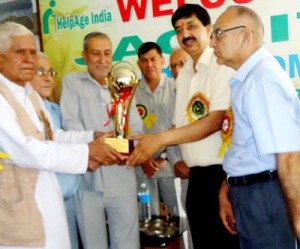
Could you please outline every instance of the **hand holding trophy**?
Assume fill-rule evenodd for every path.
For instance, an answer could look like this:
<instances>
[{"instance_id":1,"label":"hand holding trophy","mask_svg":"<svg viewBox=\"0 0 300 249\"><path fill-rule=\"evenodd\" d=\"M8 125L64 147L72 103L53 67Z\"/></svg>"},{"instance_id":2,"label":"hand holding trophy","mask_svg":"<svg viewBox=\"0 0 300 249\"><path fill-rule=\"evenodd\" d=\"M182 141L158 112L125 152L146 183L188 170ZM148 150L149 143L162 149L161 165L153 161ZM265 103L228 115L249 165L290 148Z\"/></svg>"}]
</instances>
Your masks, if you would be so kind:
<instances>
[{"instance_id":1,"label":"hand holding trophy","mask_svg":"<svg viewBox=\"0 0 300 249\"><path fill-rule=\"evenodd\" d=\"M120 61L114 65L108 75L106 80L112 99L112 104L111 115L114 125L114 138L105 138L105 142L122 154L129 155L133 148L133 141L128 139L128 126L131 103L136 89L138 85L138 79L137 74L133 65L126 61Z\"/></svg>"}]
</instances>

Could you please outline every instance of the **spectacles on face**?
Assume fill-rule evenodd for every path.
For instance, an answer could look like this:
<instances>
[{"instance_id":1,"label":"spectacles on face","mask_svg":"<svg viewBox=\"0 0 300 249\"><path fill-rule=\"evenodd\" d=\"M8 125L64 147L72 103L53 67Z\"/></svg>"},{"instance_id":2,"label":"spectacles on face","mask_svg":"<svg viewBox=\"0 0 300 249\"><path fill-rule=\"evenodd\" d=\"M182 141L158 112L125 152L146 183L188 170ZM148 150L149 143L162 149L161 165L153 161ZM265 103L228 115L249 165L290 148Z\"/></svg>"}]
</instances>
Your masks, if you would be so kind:
<instances>
[{"instance_id":1,"label":"spectacles on face","mask_svg":"<svg viewBox=\"0 0 300 249\"><path fill-rule=\"evenodd\" d=\"M187 60L181 60L176 63L173 63L169 64L168 69L170 70L174 69L178 66L180 68L181 68L185 65L186 61Z\"/></svg>"},{"instance_id":2,"label":"spectacles on face","mask_svg":"<svg viewBox=\"0 0 300 249\"><path fill-rule=\"evenodd\" d=\"M223 29L217 29L213 31L212 36L213 38L213 36L217 38L220 38L220 36L227 32L237 29L242 28L246 28L246 26L242 25L240 26L238 26L227 29L221 30Z\"/></svg>"},{"instance_id":3,"label":"spectacles on face","mask_svg":"<svg viewBox=\"0 0 300 249\"><path fill-rule=\"evenodd\" d=\"M37 75L39 76L43 76L47 75L53 78L57 75L57 71L56 73L53 69L48 70L48 71L44 68L43 67L39 67L37 70Z\"/></svg>"}]
</instances>

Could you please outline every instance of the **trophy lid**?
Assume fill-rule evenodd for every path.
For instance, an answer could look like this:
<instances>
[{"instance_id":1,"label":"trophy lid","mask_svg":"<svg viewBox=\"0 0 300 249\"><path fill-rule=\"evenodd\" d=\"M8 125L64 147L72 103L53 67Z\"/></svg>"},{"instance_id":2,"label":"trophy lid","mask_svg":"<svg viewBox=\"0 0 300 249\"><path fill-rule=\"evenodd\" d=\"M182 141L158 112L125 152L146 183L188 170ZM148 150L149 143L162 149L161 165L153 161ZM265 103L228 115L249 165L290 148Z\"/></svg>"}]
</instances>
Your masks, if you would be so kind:
<instances>
[{"instance_id":1,"label":"trophy lid","mask_svg":"<svg viewBox=\"0 0 300 249\"><path fill-rule=\"evenodd\" d=\"M120 61L114 65L108 75L109 82L112 82L120 88L129 87L133 85L137 84L138 80L137 74L135 69L132 64L126 61Z\"/></svg>"}]
</instances>

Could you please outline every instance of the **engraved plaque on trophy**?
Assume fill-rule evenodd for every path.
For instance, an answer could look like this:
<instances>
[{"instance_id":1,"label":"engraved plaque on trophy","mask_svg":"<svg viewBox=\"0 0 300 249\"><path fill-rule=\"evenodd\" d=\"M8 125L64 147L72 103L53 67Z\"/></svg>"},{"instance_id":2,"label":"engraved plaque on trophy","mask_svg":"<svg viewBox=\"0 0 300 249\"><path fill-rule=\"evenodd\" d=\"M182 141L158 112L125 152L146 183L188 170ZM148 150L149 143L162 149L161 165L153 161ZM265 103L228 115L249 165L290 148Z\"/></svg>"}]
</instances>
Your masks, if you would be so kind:
<instances>
[{"instance_id":1,"label":"engraved plaque on trophy","mask_svg":"<svg viewBox=\"0 0 300 249\"><path fill-rule=\"evenodd\" d=\"M105 138L105 142L122 154L129 155L133 148L133 141L128 139L128 133L130 110L132 99L134 95L136 88L138 84L138 79L137 74L133 65L128 62L124 61L120 61L114 65L108 75L106 81L112 98L111 105L111 116L114 126L114 138Z\"/></svg>"}]
</instances>

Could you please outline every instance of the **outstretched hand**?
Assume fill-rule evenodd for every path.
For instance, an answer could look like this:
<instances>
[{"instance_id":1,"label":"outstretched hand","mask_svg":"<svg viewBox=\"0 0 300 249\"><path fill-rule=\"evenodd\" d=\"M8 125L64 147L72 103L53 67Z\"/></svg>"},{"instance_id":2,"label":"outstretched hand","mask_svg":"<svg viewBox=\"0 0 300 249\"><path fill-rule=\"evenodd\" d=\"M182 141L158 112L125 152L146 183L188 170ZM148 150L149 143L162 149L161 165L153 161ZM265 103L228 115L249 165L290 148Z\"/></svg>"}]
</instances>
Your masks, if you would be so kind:
<instances>
[{"instance_id":1,"label":"outstretched hand","mask_svg":"<svg viewBox=\"0 0 300 249\"><path fill-rule=\"evenodd\" d=\"M98 138L90 143L88 144L89 148L89 152L88 169L90 171L94 171L99 167L102 165L109 165L118 164L123 161L127 160L127 157L118 152L110 146L104 143L104 140L105 136L101 136L103 137Z\"/></svg>"},{"instance_id":2,"label":"outstretched hand","mask_svg":"<svg viewBox=\"0 0 300 249\"><path fill-rule=\"evenodd\" d=\"M160 144L159 136L156 134L143 134L139 135L132 136L128 139L134 140L138 140L139 141L135 148L130 155L128 161L127 160L127 165L131 166L143 164L144 163L152 157L155 152L159 150L162 146Z\"/></svg>"}]
</instances>

